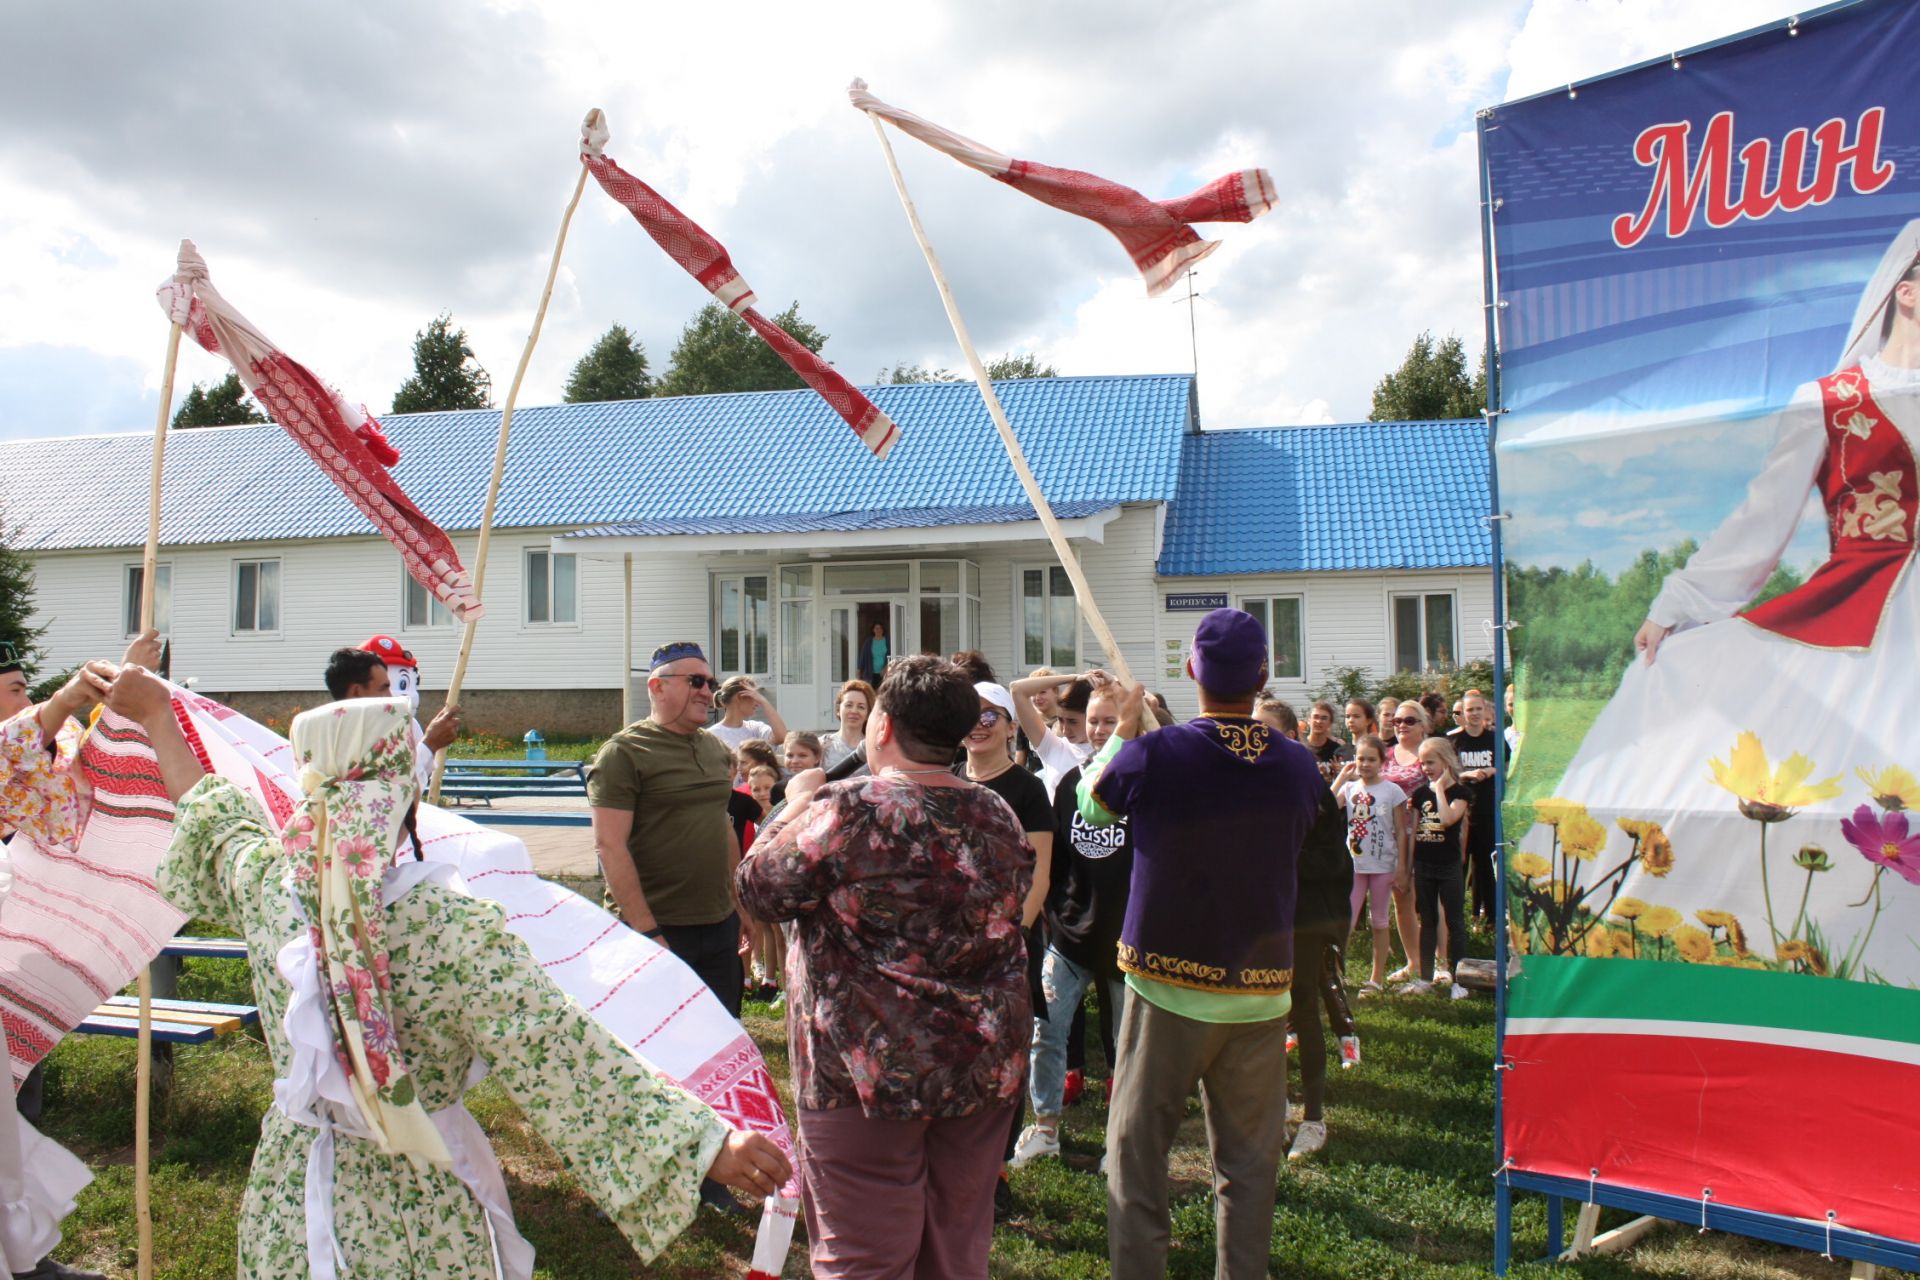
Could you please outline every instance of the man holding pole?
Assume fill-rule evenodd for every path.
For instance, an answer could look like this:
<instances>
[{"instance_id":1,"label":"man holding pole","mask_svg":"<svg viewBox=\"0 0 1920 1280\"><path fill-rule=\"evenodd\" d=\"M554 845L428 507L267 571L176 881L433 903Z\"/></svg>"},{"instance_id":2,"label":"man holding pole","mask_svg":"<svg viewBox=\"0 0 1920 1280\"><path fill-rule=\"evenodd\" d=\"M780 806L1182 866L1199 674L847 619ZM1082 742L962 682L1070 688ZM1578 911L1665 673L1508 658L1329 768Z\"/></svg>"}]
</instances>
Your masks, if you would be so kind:
<instances>
[{"instance_id":1,"label":"man holding pole","mask_svg":"<svg viewBox=\"0 0 1920 1280\"><path fill-rule=\"evenodd\" d=\"M1170 1242L1167 1161L1190 1091L1200 1083L1214 1170L1218 1276L1226 1280L1266 1277L1277 1171L1286 1148L1286 1016L1291 1006L1292 936L1299 849L1324 789L1313 752L1251 718L1253 699L1268 677L1268 646L1263 627L1247 613L1223 609L1205 615L1195 634L1187 671L1199 686L1200 718L1141 737L1134 737L1146 691L1138 685L1126 688L1117 732L1085 768L1078 789L1079 813L1094 827L1129 818L1136 861L1117 954L1130 993L1119 1034L1119 1063L1109 1121L1109 1250L1113 1280L1143 1280L1165 1276Z\"/></svg>"}]
</instances>

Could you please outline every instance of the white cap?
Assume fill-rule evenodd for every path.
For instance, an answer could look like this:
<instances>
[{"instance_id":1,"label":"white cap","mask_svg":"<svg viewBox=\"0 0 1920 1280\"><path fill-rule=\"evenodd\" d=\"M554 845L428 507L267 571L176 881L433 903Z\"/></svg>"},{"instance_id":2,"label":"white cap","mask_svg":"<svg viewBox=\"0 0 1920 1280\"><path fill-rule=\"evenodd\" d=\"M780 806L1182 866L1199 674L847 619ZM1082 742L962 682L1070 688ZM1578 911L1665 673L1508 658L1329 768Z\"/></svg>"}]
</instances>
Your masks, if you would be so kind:
<instances>
[{"instance_id":1,"label":"white cap","mask_svg":"<svg viewBox=\"0 0 1920 1280\"><path fill-rule=\"evenodd\" d=\"M1010 719L1017 718L1013 698L1008 689L1001 684L990 682L979 682L974 685L977 694L981 699L1004 711Z\"/></svg>"}]
</instances>

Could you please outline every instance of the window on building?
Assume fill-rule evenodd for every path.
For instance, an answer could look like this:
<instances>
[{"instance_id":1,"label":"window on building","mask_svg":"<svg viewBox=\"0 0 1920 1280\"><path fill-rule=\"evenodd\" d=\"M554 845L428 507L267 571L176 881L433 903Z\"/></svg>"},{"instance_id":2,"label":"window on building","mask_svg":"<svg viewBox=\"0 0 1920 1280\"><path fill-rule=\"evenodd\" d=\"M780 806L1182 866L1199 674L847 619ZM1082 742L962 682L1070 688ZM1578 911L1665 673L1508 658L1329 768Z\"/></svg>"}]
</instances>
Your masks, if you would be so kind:
<instances>
[{"instance_id":1,"label":"window on building","mask_svg":"<svg viewBox=\"0 0 1920 1280\"><path fill-rule=\"evenodd\" d=\"M813 629L813 591L814 569L811 565L781 566L779 573L780 590L779 623L781 642L781 683L793 685L809 685L813 682L812 671L815 639Z\"/></svg>"},{"instance_id":2,"label":"window on building","mask_svg":"<svg viewBox=\"0 0 1920 1280\"><path fill-rule=\"evenodd\" d=\"M919 597L918 601L919 649L924 653L947 655L962 649L979 649L979 631L978 568L971 561L923 560L918 563Z\"/></svg>"},{"instance_id":3,"label":"window on building","mask_svg":"<svg viewBox=\"0 0 1920 1280\"><path fill-rule=\"evenodd\" d=\"M130 565L125 568L124 627L126 637L138 636L144 581L144 565ZM171 635L171 563L161 562L155 566L154 627L164 635Z\"/></svg>"},{"instance_id":4,"label":"window on building","mask_svg":"<svg viewBox=\"0 0 1920 1280\"><path fill-rule=\"evenodd\" d=\"M453 616L443 603L403 569L403 630L414 630L446 628L453 626Z\"/></svg>"},{"instance_id":5,"label":"window on building","mask_svg":"<svg viewBox=\"0 0 1920 1280\"><path fill-rule=\"evenodd\" d=\"M1020 648L1022 665L1029 668L1045 665L1061 671L1079 671L1079 613L1069 577L1062 567L1021 568L1018 575L1020 594Z\"/></svg>"},{"instance_id":6,"label":"window on building","mask_svg":"<svg viewBox=\"0 0 1920 1280\"><path fill-rule=\"evenodd\" d=\"M1392 639L1395 671L1415 671L1456 665L1458 650L1454 594L1448 593L1396 594L1391 599Z\"/></svg>"},{"instance_id":7,"label":"window on building","mask_svg":"<svg viewBox=\"0 0 1920 1280\"><path fill-rule=\"evenodd\" d=\"M1267 633L1269 645L1269 678L1278 681L1304 680L1304 616L1303 599L1299 595L1243 599L1240 607L1259 621Z\"/></svg>"},{"instance_id":8,"label":"window on building","mask_svg":"<svg viewBox=\"0 0 1920 1280\"><path fill-rule=\"evenodd\" d=\"M770 608L768 575L716 577L713 591L714 611L713 624L715 668L723 674L767 675L770 669Z\"/></svg>"},{"instance_id":9,"label":"window on building","mask_svg":"<svg viewBox=\"0 0 1920 1280\"><path fill-rule=\"evenodd\" d=\"M235 562L233 628L235 634L257 634L276 633L280 630L281 598L281 565L278 559L244 560Z\"/></svg>"},{"instance_id":10,"label":"window on building","mask_svg":"<svg viewBox=\"0 0 1920 1280\"><path fill-rule=\"evenodd\" d=\"M529 550L526 554L526 622L537 625L574 625L578 622L577 599L577 557L570 553L554 553L547 550Z\"/></svg>"}]
</instances>

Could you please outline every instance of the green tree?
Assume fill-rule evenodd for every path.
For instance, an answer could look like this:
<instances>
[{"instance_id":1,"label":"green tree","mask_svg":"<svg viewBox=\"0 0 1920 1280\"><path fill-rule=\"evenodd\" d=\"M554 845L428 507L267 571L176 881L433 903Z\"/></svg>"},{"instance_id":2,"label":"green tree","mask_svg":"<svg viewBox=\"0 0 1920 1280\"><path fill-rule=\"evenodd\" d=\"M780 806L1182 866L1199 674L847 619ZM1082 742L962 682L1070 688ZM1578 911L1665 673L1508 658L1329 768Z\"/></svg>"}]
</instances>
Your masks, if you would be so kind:
<instances>
[{"instance_id":1,"label":"green tree","mask_svg":"<svg viewBox=\"0 0 1920 1280\"><path fill-rule=\"evenodd\" d=\"M453 328L449 312L440 314L414 340L414 375L405 381L392 400L393 413L491 408L491 380L487 372L476 362L464 330Z\"/></svg>"},{"instance_id":2,"label":"green tree","mask_svg":"<svg viewBox=\"0 0 1920 1280\"><path fill-rule=\"evenodd\" d=\"M987 374L993 380L1058 377L1058 369L1027 352L1010 352L985 362ZM890 369L882 369L875 380L880 384L899 384L965 381L968 376L945 369L898 363Z\"/></svg>"},{"instance_id":3,"label":"green tree","mask_svg":"<svg viewBox=\"0 0 1920 1280\"><path fill-rule=\"evenodd\" d=\"M0 659L5 659L7 649L31 672L40 654L37 643L43 630L32 625L35 579L32 561L18 547L21 531L0 507Z\"/></svg>"},{"instance_id":4,"label":"green tree","mask_svg":"<svg viewBox=\"0 0 1920 1280\"><path fill-rule=\"evenodd\" d=\"M581 403L637 399L649 396L653 386L643 345L623 326L615 323L572 368L564 390L565 403Z\"/></svg>"},{"instance_id":5,"label":"green tree","mask_svg":"<svg viewBox=\"0 0 1920 1280\"><path fill-rule=\"evenodd\" d=\"M1374 390L1369 421L1397 421L1475 418L1483 416L1486 405L1486 360L1483 352L1477 374L1468 375L1462 339L1452 335L1436 343L1431 331L1419 334L1399 368L1383 377Z\"/></svg>"},{"instance_id":6,"label":"green tree","mask_svg":"<svg viewBox=\"0 0 1920 1280\"><path fill-rule=\"evenodd\" d=\"M172 420L172 430L224 425L265 423L269 418L257 411L234 372L229 372L224 379L212 384L195 384L182 400Z\"/></svg>"},{"instance_id":7,"label":"green tree","mask_svg":"<svg viewBox=\"0 0 1920 1280\"><path fill-rule=\"evenodd\" d=\"M656 395L672 396L800 388L806 384L739 316L717 303L709 303L687 323L671 356L669 370L655 385ZM796 302L772 320L809 351L819 354L829 336L799 317Z\"/></svg>"}]
</instances>

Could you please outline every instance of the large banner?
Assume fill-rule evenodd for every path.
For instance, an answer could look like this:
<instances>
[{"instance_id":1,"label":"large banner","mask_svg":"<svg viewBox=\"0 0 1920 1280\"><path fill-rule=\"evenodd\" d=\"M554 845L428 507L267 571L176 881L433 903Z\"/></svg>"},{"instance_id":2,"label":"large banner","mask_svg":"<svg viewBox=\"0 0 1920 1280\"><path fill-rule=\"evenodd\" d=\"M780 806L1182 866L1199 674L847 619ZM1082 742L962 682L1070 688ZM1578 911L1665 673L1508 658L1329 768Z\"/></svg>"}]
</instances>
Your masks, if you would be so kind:
<instances>
[{"instance_id":1,"label":"large banner","mask_svg":"<svg viewBox=\"0 0 1920 1280\"><path fill-rule=\"evenodd\" d=\"M1639 69L1499 108L1481 121L1497 266L1502 402L1497 451L1520 707L1508 807L1509 941L1519 968L1509 987L1503 1133L1513 1168L1759 1211L1906 1240L1920 1239L1920 595L1911 570L1920 496L1920 5L1869 0L1827 9Z\"/></svg>"}]
</instances>

